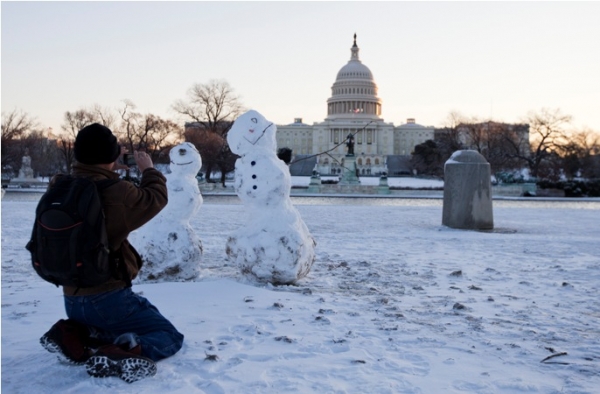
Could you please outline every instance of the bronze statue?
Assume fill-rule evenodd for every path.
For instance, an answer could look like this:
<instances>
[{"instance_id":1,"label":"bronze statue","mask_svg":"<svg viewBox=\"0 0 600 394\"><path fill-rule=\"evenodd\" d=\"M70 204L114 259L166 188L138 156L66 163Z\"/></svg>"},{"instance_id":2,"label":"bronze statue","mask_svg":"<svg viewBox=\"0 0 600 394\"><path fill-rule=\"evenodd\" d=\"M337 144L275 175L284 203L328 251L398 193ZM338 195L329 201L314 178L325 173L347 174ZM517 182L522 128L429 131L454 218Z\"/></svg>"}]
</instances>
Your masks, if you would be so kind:
<instances>
[{"instance_id":1,"label":"bronze statue","mask_svg":"<svg viewBox=\"0 0 600 394\"><path fill-rule=\"evenodd\" d=\"M354 155L354 138L353 134L349 133L347 137L347 143L346 145L348 149L347 155Z\"/></svg>"}]
</instances>

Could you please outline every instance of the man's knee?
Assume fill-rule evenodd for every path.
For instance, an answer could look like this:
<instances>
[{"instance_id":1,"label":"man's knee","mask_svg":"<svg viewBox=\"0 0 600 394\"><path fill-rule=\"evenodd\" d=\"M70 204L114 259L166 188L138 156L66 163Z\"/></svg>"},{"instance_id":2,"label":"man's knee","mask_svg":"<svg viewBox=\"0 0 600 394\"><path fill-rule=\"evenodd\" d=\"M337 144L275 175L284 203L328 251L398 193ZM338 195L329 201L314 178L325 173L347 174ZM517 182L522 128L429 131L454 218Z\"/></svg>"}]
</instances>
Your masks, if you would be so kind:
<instances>
[{"instance_id":1,"label":"man's knee","mask_svg":"<svg viewBox=\"0 0 600 394\"><path fill-rule=\"evenodd\" d=\"M155 361L166 358L172 356L178 352L182 348L184 337L184 335L180 333L176 330L168 331L162 333L160 337L160 344L155 344L150 348L142 346L143 353L147 353L147 356Z\"/></svg>"},{"instance_id":2,"label":"man's knee","mask_svg":"<svg viewBox=\"0 0 600 394\"><path fill-rule=\"evenodd\" d=\"M173 354L174 354L179 351L182 347L184 339L184 335L177 331L174 331L173 335L173 340L174 350Z\"/></svg>"}]
</instances>

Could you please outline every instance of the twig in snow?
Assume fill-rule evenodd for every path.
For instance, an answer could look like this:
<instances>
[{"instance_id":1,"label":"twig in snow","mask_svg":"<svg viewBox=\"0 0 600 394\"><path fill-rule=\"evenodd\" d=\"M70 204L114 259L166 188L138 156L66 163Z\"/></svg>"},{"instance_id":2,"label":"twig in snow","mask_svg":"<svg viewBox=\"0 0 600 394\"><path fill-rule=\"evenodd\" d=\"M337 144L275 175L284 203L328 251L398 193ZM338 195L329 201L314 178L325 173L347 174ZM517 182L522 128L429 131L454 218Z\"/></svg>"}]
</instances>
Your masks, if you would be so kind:
<instances>
[{"instance_id":1,"label":"twig in snow","mask_svg":"<svg viewBox=\"0 0 600 394\"><path fill-rule=\"evenodd\" d=\"M213 361L218 361L219 359L219 357L215 354L209 354L205 352L206 356L204 360Z\"/></svg>"},{"instance_id":2,"label":"twig in snow","mask_svg":"<svg viewBox=\"0 0 600 394\"><path fill-rule=\"evenodd\" d=\"M561 353L556 353L549 356L548 356L539 362L543 363L546 362L546 361L556 357L563 356L567 355L567 352L559 352Z\"/></svg>"}]
</instances>

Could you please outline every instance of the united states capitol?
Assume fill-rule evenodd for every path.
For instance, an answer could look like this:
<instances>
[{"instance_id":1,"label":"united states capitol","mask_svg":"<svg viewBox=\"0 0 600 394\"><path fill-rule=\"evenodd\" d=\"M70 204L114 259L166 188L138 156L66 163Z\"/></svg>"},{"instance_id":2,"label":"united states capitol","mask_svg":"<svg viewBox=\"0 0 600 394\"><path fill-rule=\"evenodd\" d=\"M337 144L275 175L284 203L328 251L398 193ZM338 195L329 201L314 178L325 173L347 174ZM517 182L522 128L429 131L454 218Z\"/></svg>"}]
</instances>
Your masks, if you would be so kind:
<instances>
[{"instance_id":1,"label":"united states capitol","mask_svg":"<svg viewBox=\"0 0 600 394\"><path fill-rule=\"evenodd\" d=\"M360 176L377 176L385 173L391 176L408 175L410 155L415 146L429 140L433 140L435 127L419 125L414 118L408 118L405 123L397 126L383 119L382 100L378 95L378 88L371 70L360 60L356 34L355 33L349 61L339 71L331 89L331 96L327 100L327 115L323 122L317 122L312 125L304 124L301 118L296 118L293 123L286 125L277 125L277 144L279 148L285 147L292 150L294 157L290 171L295 175L309 175L314 171L322 175L338 175L343 173L347 150L346 141L351 134L354 139L354 149L356 167ZM317 155L325 151L327 155Z\"/></svg>"}]
</instances>

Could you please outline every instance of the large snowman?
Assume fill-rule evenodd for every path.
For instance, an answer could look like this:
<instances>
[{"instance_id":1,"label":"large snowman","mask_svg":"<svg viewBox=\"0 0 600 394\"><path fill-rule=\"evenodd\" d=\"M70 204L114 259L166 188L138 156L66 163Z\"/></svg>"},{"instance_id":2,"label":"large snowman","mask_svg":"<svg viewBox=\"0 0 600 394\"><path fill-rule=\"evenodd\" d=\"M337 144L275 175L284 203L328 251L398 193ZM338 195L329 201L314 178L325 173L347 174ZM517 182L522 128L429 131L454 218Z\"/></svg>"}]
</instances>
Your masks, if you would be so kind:
<instances>
[{"instance_id":1,"label":"large snowman","mask_svg":"<svg viewBox=\"0 0 600 394\"><path fill-rule=\"evenodd\" d=\"M231 151L240 156L235 163L235 191L244 204L248 213L248 221L229 238L226 245L226 253L241 269L243 273L264 281L276 284L291 284L304 277L309 273L315 259L314 247L316 243L298 212L292 204L290 199L291 179L288 166L276 156L276 126L256 111L250 110L236 119L227 136L227 140Z\"/></svg>"},{"instance_id":2,"label":"large snowman","mask_svg":"<svg viewBox=\"0 0 600 394\"><path fill-rule=\"evenodd\" d=\"M186 142L172 148L169 154L170 158L170 174L164 175L167 179L168 199L168 204L155 218L130 235L129 239L139 252L144 262L139 276L140 280L165 281L191 280L198 276L200 270L199 265L202 255L202 243L189 224L190 220L199 210L203 201L196 176L202 165L201 156L193 144Z\"/></svg>"}]
</instances>

